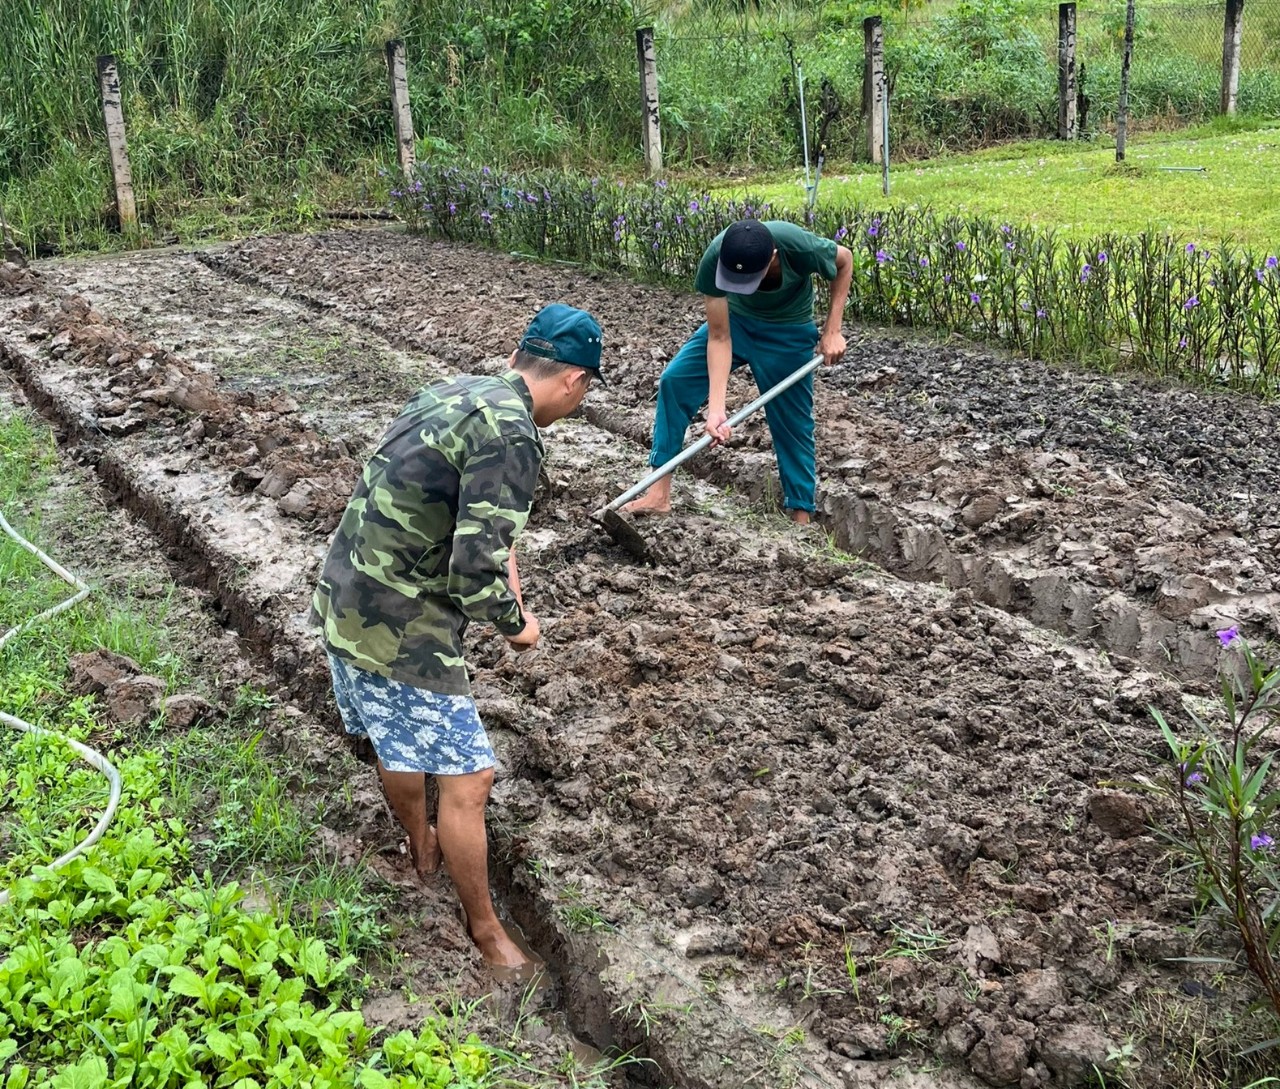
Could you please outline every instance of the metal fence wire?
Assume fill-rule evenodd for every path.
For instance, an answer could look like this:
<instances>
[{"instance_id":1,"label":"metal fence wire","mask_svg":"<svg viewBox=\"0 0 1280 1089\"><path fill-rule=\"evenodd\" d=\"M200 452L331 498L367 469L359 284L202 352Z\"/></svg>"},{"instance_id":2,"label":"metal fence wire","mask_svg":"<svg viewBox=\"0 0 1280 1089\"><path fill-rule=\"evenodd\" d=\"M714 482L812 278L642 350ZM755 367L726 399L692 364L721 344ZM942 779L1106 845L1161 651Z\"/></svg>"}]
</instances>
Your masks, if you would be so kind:
<instances>
[{"instance_id":1,"label":"metal fence wire","mask_svg":"<svg viewBox=\"0 0 1280 1089\"><path fill-rule=\"evenodd\" d=\"M785 31L748 29L718 35L659 33L657 43L665 145L675 162L767 162L771 149L789 148L794 162L801 153L796 67L803 70L812 149L825 144L829 155L843 160L865 158L868 140L863 119L863 36L861 27L806 26ZM936 11L923 4L883 15L886 66L895 152L915 157L1029 137L1057 135L1058 4L1047 4L1028 12L1008 6L973 4ZM1129 94L1130 132L1207 120L1219 111L1223 54L1223 4L1144 4L1137 6ZM1080 4L1077 13L1078 132L1087 137L1113 126L1118 102L1126 4L1113 2L1103 5ZM1280 115L1280 0L1249 5L1243 19L1238 109L1249 114Z\"/></svg>"}]
</instances>

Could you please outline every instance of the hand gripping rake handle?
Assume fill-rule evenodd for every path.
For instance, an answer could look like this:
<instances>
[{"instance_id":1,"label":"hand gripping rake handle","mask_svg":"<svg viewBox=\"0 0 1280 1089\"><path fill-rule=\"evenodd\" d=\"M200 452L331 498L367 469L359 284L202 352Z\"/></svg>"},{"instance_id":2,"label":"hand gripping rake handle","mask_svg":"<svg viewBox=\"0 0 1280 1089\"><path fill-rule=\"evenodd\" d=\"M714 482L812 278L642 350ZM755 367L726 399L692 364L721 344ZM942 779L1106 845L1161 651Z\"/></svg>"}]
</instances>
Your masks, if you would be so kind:
<instances>
[{"instance_id":1,"label":"hand gripping rake handle","mask_svg":"<svg viewBox=\"0 0 1280 1089\"><path fill-rule=\"evenodd\" d=\"M613 511L641 494L653 484L675 470L682 464L709 446L713 440L709 434L705 436L656 469L606 506L603 511ZM812 373L823 362L823 356L815 355L809 362L780 381L725 421L730 428L736 426L777 396Z\"/></svg>"}]
</instances>

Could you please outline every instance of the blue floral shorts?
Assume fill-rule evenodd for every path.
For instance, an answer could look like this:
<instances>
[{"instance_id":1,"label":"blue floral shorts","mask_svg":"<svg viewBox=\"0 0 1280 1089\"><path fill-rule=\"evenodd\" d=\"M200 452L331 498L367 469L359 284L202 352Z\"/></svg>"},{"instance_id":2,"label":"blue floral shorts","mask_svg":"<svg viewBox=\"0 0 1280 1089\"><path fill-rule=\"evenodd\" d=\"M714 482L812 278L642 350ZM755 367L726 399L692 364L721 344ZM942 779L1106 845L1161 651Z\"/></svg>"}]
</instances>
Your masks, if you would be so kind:
<instances>
[{"instance_id":1,"label":"blue floral shorts","mask_svg":"<svg viewBox=\"0 0 1280 1089\"><path fill-rule=\"evenodd\" d=\"M491 768L497 761L472 697L435 693L368 672L329 652L328 656L337 705L347 734L369 739L383 767L392 772L423 772L436 775L464 775Z\"/></svg>"}]
</instances>

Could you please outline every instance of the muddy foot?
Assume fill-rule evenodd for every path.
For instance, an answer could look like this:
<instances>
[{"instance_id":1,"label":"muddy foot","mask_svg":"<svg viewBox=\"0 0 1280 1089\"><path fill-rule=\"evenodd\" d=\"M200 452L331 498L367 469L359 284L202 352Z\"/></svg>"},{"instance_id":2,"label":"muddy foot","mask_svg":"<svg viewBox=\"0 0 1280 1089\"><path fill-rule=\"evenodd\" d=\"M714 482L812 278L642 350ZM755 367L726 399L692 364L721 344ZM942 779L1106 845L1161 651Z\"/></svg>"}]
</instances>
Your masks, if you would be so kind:
<instances>
[{"instance_id":1,"label":"muddy foot","mask_svg":"<svg viewBox=\"0 0 1280 1089\"><path fill-rule=\"evenodd\" d=\"M426 841L421 857L413 859L415 869L419 878L425 879L436 874L441 866L442 856L435 827L429 824Z\"/></svg>"},{"instance_id":2,"label":"muddy foot","mask_svg":"<svg viewBox=\"0 0 1280 1089\"><path fill-rule=\"evenodd\" d=\"M620 508L621 512L635 516L661 516L670 515L672 507L669 500L659 499L654 499L649 496L645 495L626 504Z\"/></svg>"},{"instance_id":3,"label":"muddy foot","mask_svg":"<svg viewBox=\"0 0 1280 1089\"><path fill-rule=\"evenodd\" d=\"M459 905L458 912L459 921L488 966L493 969L504 979L517 979L530 978L543 968L541 964L523 951L512 939L498 921L491 927L472 928L465 911Z\"/></svg>"}]
</instances>

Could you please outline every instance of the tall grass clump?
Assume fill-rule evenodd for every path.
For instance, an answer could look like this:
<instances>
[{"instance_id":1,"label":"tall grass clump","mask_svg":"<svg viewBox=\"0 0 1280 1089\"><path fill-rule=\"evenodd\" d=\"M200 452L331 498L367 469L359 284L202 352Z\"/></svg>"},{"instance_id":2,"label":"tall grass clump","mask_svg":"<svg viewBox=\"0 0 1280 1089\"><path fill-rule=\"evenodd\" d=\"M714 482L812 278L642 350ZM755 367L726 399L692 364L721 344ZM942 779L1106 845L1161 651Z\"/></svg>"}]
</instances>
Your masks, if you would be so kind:
<instances>
[{"instance_id":1,"label":"tall grass clump","mask_svg":"<svg viewBox=\"0 0 1280 1089\"><path fill-rule=\"evenodd\" d=\"M104 0L13 0L0 23L0 201L20 241L32 249L101 242L110 223L111 187L94 63L98 53L116 54L133 174L143 220L157 228L233 212L259 212L268 223L313 217L325 199L357 196L376 166L394 156L383 46L392 37L405 39L416 126L429 149L499 155L516 163L545 164L617 147L624 98L627 129L635 129L636 75L628 12L620 0L579 0L553 5L514 0L444 0L299 0L283 6L240 0L157 0L124 6Z\"/></svg>"},{"instance_id":2,"label":"tall grass clump","mask_svg":"<svg viewBox=\"0 0 1280 1089\"><path fill-rule=\"evenodd\" d=\"M1274 255L1228 245L1210 246L1151 233L1064 241L1050 231L924 210L829 206L807 219L810 228L849 247L856 259L847 315L856 320L950 331L1008 346L1037 357L1087 360L1271 394L1280 386L1280 260ZM412 229L427 235L580 262L664 282L690 285L705 246L728 224L743 217L785 218L758 200L723 200L679 184L619 183L560 170L515 174L488 167L420 164L413 179L390 190L390 206Z\"/></svg>"}]
</instances>

